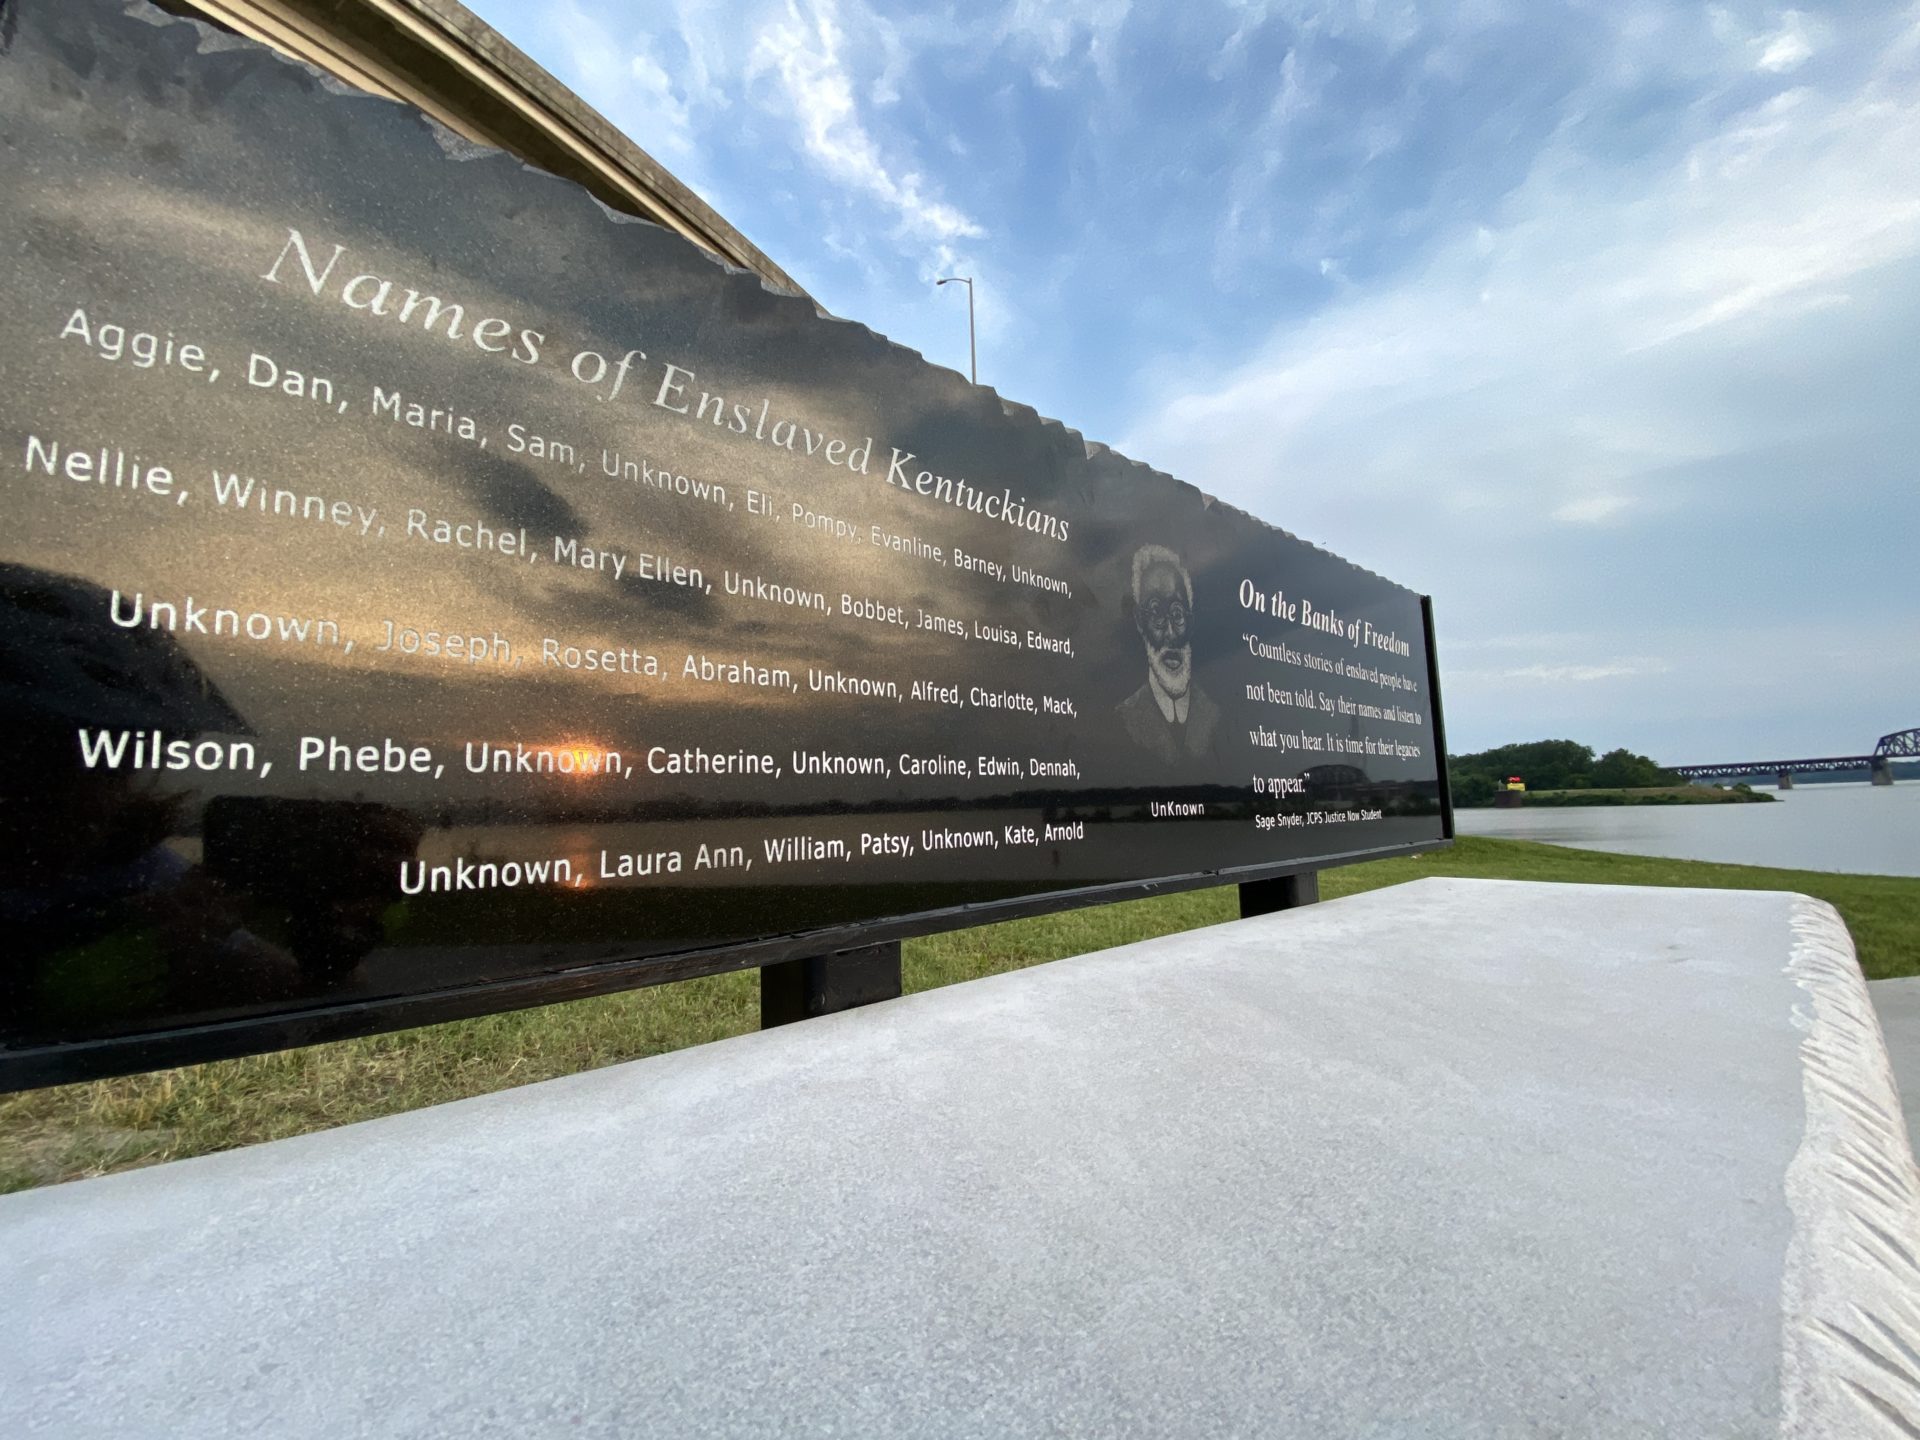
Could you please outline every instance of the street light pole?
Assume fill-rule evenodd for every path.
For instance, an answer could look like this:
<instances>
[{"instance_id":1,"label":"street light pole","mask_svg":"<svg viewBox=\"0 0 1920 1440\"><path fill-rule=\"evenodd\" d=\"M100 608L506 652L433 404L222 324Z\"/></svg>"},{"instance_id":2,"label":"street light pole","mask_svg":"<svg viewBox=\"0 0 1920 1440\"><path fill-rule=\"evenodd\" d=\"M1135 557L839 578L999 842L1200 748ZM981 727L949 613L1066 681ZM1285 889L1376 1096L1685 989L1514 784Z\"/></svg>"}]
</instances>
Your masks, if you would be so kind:
<instances>
[{"instance_id":1,"label":"street light pole","mask_svg":"<svg viewBox=\"0 0 1920 1440\"><path fill-rule=\"evenodd\" d=\"M977 386L977 352L974 310L974 282L972 277L947 277L936 280L936 286L943 286L949 283L962 283L967 286L969 301L969 338L970 360L970 378Z\"/></svg>"}]
</instances>

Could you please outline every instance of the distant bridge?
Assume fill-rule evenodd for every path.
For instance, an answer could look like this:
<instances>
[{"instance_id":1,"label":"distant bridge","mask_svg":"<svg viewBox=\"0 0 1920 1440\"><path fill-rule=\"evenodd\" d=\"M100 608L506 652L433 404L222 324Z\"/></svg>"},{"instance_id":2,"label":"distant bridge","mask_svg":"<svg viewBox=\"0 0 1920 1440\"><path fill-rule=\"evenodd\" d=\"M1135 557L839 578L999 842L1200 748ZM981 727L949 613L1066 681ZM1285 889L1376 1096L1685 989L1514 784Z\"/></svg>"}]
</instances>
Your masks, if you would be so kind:
<instances>
[{"instance_id":1,"label":"distant bridge","mask_svg":"<svg viewBox=\"0 0 1920 1440\"><path fill-rule=\"evenodd\" d=\"M1869 769L1872 784L1890 786L1893 782L1891 763L1895 758L1920 758L1920 727L1884 734L1869 755L1773 761L1750 761L1667 767L1687 779L1730 779L1772 775L1781 789L1791 789L1795 773Z\"/></svg>"}]
</instances>

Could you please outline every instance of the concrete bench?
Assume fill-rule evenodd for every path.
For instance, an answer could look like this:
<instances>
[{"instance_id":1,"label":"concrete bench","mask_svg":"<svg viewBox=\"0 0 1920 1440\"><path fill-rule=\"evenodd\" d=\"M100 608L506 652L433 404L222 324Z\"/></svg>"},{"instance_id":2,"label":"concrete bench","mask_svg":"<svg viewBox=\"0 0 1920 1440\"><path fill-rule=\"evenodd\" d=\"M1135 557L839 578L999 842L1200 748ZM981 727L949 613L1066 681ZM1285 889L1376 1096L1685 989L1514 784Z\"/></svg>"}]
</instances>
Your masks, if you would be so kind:
<instances>
[{"instance_id":1,"label":"concrete bench","mask_svg":"<svg viewBox=\"0 0 1920 1440\"><path fill-rule=\"evenodd\" d=\"M236 1152L0 1199L0 1433L75 1436L1113 1436L1909 1436L1920 1432L1919 1185L1879 1033L1844 929L1825 905L1787 894L1572 887L1437 879L1027 970L550 1083Z\"/></svg>"}]
</instances>

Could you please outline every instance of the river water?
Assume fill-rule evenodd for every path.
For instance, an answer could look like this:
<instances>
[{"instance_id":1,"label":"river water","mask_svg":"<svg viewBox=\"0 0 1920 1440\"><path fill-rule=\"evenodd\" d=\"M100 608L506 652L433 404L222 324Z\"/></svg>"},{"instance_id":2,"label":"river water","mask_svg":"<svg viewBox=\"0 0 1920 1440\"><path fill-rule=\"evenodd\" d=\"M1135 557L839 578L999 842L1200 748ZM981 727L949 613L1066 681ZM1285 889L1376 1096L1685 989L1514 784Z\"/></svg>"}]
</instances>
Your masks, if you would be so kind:
<instances>
[{"instance_id":1,"label":"river water","mask_svg":"<svg viewBox=\"0 0 1920 1440\"><path fill-rule=\"evenodd\" d=\"M1880 788L1861 783L1808 786L1781 793L1774 804L1460 810L1456 815L1459 834L1522 839L1621 853L1810 870L1920 876L1920 783L1908 782Z\"/></svg>"}]
</instances>

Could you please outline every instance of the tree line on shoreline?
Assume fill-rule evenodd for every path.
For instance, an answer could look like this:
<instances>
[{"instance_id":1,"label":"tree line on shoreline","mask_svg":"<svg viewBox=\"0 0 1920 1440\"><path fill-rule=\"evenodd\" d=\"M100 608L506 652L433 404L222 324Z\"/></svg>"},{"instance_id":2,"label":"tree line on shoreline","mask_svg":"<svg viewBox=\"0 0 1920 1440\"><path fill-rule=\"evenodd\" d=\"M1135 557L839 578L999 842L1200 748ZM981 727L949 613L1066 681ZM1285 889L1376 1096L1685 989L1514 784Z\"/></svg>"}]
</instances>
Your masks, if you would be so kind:
<instances>
[{"instance_id":1,"label":"tree line on shoreline","mask_svg":"<svg viewBox=\"0 0 1920 1440\"><path fill-rule=\"evenodd\" d=\"M1510 777L1521 777L1529 790L1610 790L1685 785L1686 779L1645 756L1620 747L1597 756L1593 747L1569 740L1546 740L1498 746L1478 753L1448 756L1448 769L1454 804L1459 807L1489 806Z\"/></svg>"}]
</instances>

